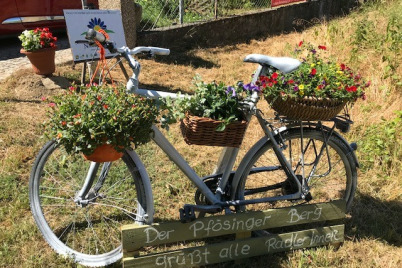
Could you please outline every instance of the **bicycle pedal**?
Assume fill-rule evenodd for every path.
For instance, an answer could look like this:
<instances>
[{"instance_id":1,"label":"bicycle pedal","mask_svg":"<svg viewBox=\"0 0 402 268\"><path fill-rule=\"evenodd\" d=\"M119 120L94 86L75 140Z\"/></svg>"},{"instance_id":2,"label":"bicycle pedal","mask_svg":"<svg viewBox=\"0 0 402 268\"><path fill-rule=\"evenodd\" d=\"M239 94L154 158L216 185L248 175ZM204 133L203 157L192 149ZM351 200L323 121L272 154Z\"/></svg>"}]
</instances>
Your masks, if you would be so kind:
<instances>
[{"instance_id":1,"label":"bicycle pedal","mask_svg":"<svg viewBox=\"0 0 402 268\"><path fill-rule=\"evenodd\" d=\"M308 202L312 200L313 198L310 192L305 196L305 201Z\"/></svg>"},{"instance_id":2,"label":"bicycle pedal","mask_svg":"<svg viewBox=\"0 0 402 268\"><path fill-rule=\"evenodd\" d=\"M184 208L179 209L180 215L180 220L183 224L184 223L190 222L196 219L194 208L191 206L184 206Z\"/></svg>"}]
</instances>

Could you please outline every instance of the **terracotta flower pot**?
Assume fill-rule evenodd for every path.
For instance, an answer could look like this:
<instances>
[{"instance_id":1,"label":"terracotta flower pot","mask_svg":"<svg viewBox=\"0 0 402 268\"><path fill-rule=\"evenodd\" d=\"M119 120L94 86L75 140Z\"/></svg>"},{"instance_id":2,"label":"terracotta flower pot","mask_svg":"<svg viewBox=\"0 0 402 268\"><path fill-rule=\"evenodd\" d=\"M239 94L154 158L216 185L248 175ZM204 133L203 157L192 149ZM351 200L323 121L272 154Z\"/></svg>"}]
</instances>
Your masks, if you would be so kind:
<instances>
[{"instance_id":1,"label":"terracotta flower pot","mask_svg":"<svg viewBox=\"0 0 402 268\"><path fill-rule=\"evenodd\" d=\"M27 51L23 49L20 50L21 53L26 55L30 61L33 68L34 72L35 73L39 75L48 75L52 74L55 70L55 55L56 47L52 48L46 48L31 52Z\"/></svg>"},{"instance_id":2,"label":"terracotta flower pot","mask_svg":"<svg viewBox=\"0 0 402 268\"><path fill-rule=\"evenodd\" d=\"M115 150L113 145L107 144L103 144L95 149L93 153L90 155L83 155L85 159L90 161L97 162L111 162L119 159L123 156L124 152L119 152Z\"/></svg>"}]
</instances>

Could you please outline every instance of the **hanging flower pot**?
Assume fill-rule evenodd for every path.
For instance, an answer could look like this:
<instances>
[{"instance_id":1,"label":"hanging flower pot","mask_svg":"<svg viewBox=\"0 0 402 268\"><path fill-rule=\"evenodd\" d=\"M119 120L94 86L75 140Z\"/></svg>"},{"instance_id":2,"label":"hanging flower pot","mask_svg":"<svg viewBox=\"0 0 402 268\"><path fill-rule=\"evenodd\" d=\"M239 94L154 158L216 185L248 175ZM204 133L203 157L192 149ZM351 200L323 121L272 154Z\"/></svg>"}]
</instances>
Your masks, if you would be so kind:
<instances>
[{"instance_id":1,"label":"hanging flower pot","mask_svg":"<svg viewBox=\"0 0 402 268\"><path fill-rule=\"evenodd\" d=\"M35 74L42 75L51 75L55 70L55 55L56 47L52 47L54 48L46 48L31 52L27 51L23 49L20 50L21 53L26 55L30 61Z\"/></svg>"},{"instance_id":2,"label":"hanging flower pot","mask_svg":"<svg viewBox=\"0 0 402 268\"><path fill-rule=\"evenodd\" d=\"M96 148L92 154L88 155L83 155L85 159L94 162L111 162L119 159L123 156L123 152L117 152L113 145L109 144L103 144Z\"/></svg>"},{"instance_id":3,"label":"hanging flower pot","mask_svg":"<svg viewBox=\"0 0 402 268\"><path fill-rule=\"evenodd\" d=\"M20 51L21 53L26 55L30 61L32 65L33 69L36 74L43 75L51 75L55 70L55 53L56 47L55 43L58 39L52 35L48 28L37 28L34 30L27 30L23 31L19 38L22 43L22 48Z\"/></svg>"},{"instance_id":4,"label":"hanging flower pot","mask_svg":"<svg viewBox=\"0 0 402 268\"><path fill-rule=\"evenodd\" d=\"M151 140L152 126L157 120L159 110L155 100L147 99L137 95L127 93L124 85L113 86L109 85L91 85L78 87L74 85L60 95L54 96L46 100L49 104L48 113L49 118L45 123L45 134L48 138L53 139L65 149L67 153L84 155L85 159L96 162L111 162L122 157L125 148L129 148L133 145L144 144Z\"/></svg>"}]
</instances>

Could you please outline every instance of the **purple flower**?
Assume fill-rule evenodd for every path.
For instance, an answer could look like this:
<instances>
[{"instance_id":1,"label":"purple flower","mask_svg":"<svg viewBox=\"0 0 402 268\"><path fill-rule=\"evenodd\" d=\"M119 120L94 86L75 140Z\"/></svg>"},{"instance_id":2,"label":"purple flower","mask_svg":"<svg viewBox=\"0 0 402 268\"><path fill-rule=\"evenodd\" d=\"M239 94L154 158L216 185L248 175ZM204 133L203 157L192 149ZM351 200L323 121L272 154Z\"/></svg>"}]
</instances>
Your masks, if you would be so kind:
<instances>
[{"instance_id":1,"label":"purple flower","mask_svg":"<svg viewBox=\"0 0 402 268\"><path fill-rule=\"evenodd\" d=\"M311 50L312 54L316 54L316 50L314 49Z\"/></svg>"},{"instance_id":2,"label":"purple flower","mask_svg":"<svg viewBox=\"0 0 402 268\"><path fill-rule=\"evenodd\" d=\"M298 86L295 86L294 89L294 91L298 91L299 90Z\"/></svg>"},{"instance_id":3,"label":"purple flower","mask_svg":"<svg viewBox=\"0 0 402 268\"><path fill-rule=\"evenodd\" d=\"M243 89L246 91L260 91L260 88L258 86L251 83L243 85Z\"/></svg>"},{"instance_id":4,"label":"purple flower","mask_svg":"<svg viewBox=\"0 0 402 268\"><path fill-rule=\"evenodd\" d=\"M236 96L236 92L234 87L230 86L228 86L226 92L225 90L226 94L230 94L228 93L232 92L232 97L235 97Z\"/></svg>"}]
</instances>

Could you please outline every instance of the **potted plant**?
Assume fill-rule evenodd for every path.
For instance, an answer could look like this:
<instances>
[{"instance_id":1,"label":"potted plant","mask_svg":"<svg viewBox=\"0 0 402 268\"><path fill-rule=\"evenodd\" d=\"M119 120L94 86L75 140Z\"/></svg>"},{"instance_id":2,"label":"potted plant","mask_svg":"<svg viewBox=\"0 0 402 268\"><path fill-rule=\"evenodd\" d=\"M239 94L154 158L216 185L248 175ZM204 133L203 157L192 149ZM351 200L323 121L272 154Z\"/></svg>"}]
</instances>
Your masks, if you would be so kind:
<instances>
[{"instance_id":1,"label":"potted plant","mask_svg":"<svg viewBox=\"0 0 402 268\"><path fill-rule=\"evenodd\" d=\"M22 43L22 48L20 51L21 53L26 55L30 61L32 65L33 69L36 74L43 75L48 75L52 74L55 70L55 51L57 47L56 44L57 38L52 35L48 28L37 28L34 30L27 30L23 31L19 38Z\"/></svg>"},{"instance_id":2,"label":"potted plant","mask_svg":"<svg viewBox=\"0 0 402 268\"><path fill-rule=\"evenodd\" d=\"M274 110L280 114L292 119L303 120L328 120L334 117L343 109L346 104L355 102L360 97L365 99L364 89L369 86L362 78L359 74L355 74L351 69L344 64L339 64L320 56L320 52L325 52L327 48L324 46L318 46L318 50L310 44L304 44L300 42L295 50L297 55L302 56L302 62L298 69L290 73L283 73L276 71L266 76L259 77L259 82L264 96Z\"/></svg>"},{"instance_id":3,"label":"potted plant","mask_svg":"<svg viewBox=\"0 0 402 268\"><path fill-rule=\"evenodd\" d=\"M55 139L57 143L65 147L67 153L83 153L86 159L96 162L107 162L115 160L121 157L125 149L129 147L133 142L136 145L148 142L150 138L151 127L159 113L158 109L153 100L126 93L124 86L99 86L93 85L82 87L72 86L63 94L55 97L50 101L48 101L50 107L49 114L49 118L45 123L46 136L50 138Z\"/></svg>"},{"instance_id":4,"label":"potted plant","mask_svg":"<svg viewBox=\"0 0 402 268\"><path fill-rule=\"evenodd\" d=\"M239 147L242 141L247 125L242 109L241 102L254 91L259 89L257 86L240 82L235 86L227 86L221 82L204 83L198 79L195 83L195 94L176 99L172 109L175 116L181 119L181 130L185 140L189 144L232 147Z\"/></svg>"}]
</instances>

